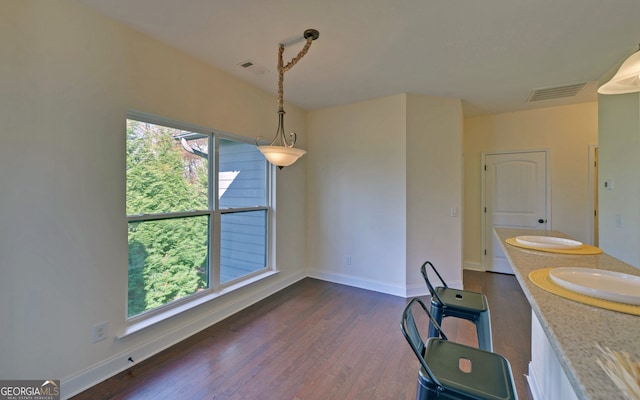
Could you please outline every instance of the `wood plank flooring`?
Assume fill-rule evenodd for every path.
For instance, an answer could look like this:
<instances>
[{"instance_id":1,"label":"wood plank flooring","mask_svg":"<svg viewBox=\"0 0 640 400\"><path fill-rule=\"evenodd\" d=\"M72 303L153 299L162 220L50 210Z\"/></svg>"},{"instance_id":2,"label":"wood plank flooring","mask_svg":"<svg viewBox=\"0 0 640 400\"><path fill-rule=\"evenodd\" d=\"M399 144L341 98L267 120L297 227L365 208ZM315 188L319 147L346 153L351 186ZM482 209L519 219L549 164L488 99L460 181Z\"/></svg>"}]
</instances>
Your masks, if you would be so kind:
<instances>
[{"instance_id":1,"label":"wood plank flooring","mask_svg":"<svg viewBox=\"0 0 640 400\"><path fill-rule=\"evenodd\" d=\"M349 399L415 399L418 363L400 331L400 318L407 299L307 278L234 315L149 359L144 361L76 396L75 400L90 399L274 399L278 400ZM464 271L465 289L484 292L489 299L495 351L505 356L511 363L520 399L528 399L524 377L530 355L530 308L513 276L471 271ZM452 340L477 346L474 325L448 317L442 327Z\"/></svg>"}]
</instances>

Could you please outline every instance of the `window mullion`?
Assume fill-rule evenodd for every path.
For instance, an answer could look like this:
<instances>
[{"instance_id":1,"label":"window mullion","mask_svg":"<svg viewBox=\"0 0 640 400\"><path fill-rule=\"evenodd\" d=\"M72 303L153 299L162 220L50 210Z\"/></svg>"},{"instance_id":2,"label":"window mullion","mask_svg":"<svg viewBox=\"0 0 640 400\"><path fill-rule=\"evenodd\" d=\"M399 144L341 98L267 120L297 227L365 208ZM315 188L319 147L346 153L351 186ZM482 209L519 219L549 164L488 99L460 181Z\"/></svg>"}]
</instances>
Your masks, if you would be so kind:
<instances>
[{"instance_id":1,"label":"window mullion","mask_svg":"<svg viewBox=\"0 0 640 400\"><path fill-rule=\"evenodd\" d=\"M210 219L210 247L209 268L210 290L216 291L220 286L220 219L218 193L219 187L218 176L219 178L219 136L213 132L209 145L209 154L213 154L209 167L209 179L210 185L209 189Z\"/></svg>"},{"instance_id":2,"label":"window mullion","mask_svg":"<svg viewBox=\"0 0 640 400\"><path fill-rule=\"evenodd\" d=\"M266 242L267 250L267 266L277 271L276 252L276 247L274 239L276 235L276 178L275 167L269 163L265 171L266 175L265 179L267 183L266 187L267 189L265 193L268 207L267 216L267 244Z\"/></svg>"}]
</instances>

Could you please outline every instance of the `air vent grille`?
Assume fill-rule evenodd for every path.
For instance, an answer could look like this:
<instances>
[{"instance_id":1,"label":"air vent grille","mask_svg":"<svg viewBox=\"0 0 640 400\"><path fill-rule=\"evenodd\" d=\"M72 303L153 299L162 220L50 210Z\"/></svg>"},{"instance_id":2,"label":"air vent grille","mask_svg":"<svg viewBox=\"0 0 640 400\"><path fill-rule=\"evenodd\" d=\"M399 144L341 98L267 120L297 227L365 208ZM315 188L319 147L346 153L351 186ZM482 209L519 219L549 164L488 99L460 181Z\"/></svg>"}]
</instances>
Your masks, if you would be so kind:
<instances>
[{"instance_id":1,"label":"air vent grille","mask_svg":"<svg viewBox=\"0 0 640 400\"><path fill-rule=\"evenodd\" d=\"M266 68L257 64L250 60L246 60L237 64L239 66L257 75L261 75L265 73L267 70Z\"/></svg>"},{"instance_id":2,"label":"air vent grille","mask_svg":"<svg viewBox=\"0 0 640 400\"><path fill-rule=\"evenodd\" d=\"M569 85L550 88L540 89L533 89L527 101L527 102L531 102L555 99L569 97L573 97L577 95L587 84L587 82L583 83Z\"/></svg>"}]
</instances>

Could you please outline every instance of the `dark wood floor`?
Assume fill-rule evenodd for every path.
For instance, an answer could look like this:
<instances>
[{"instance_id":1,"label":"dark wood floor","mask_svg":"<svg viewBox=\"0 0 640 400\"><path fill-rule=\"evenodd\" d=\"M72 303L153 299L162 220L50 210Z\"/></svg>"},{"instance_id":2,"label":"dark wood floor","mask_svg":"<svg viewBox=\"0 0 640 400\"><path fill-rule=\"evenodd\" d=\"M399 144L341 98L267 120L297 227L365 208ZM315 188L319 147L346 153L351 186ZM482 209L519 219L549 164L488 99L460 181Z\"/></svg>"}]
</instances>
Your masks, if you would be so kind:
<instances>
[{"instance_id":1,"label":"dark wood floor","mask_svg":"<svg viewBox=\"0 0 640 400\"><path fill-rule=\"evenodd\" d=\"M307 278L133 367L78 395L73 399L280 399L415 399L418 363L399 330L400 318L407 299ZM493 328L494 351L504 355L511 363L520 399L527 399L524 377L530 355L530 308L513 276L471 271L464 271L465 289L484 292L489 299ZM448 317L442 327L452 340L477 346L473 324Z\"/></svg>"}]
</instances>

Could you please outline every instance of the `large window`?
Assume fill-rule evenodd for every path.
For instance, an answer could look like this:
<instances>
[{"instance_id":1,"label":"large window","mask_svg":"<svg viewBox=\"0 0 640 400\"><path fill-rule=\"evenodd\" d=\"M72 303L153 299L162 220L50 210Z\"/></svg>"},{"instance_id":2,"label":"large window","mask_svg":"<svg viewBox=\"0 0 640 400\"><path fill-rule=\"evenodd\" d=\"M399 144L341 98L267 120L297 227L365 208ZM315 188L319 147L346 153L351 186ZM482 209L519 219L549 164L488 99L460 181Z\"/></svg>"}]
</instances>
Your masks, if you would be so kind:
<instances>
[{"instance_id":1,"label":"large window","mask_svg":"<svg viewBox=\"0 0 640 400\"><path fill-rule=\"evenodd\" d=\"M268 270L269 194L268 164L254 144L246 143L229 135L220 135L147 116L133 115L127 120L126 209L128 222L128 317L135 317L210 293Z\"/></svg>"}]
</instances>

